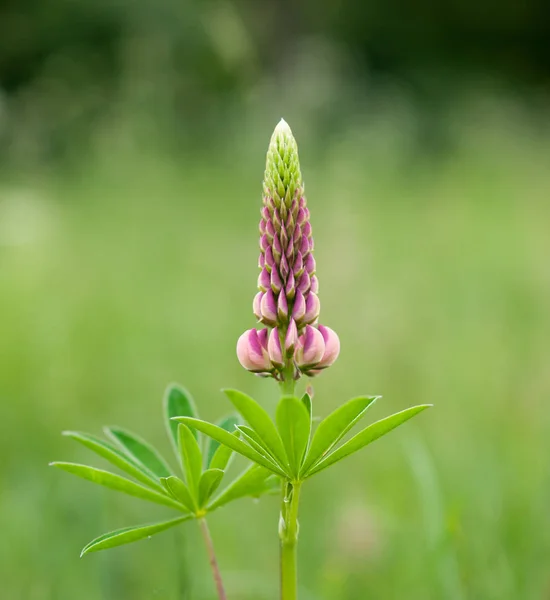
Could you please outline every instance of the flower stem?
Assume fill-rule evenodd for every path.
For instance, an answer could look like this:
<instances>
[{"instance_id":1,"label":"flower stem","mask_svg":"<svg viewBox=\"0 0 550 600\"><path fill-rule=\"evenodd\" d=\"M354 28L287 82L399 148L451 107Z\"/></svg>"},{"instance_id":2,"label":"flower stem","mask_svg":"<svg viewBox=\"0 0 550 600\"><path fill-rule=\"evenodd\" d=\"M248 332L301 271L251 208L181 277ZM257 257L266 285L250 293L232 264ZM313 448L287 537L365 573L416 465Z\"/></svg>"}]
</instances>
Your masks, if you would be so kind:
<instances>
[{"instance_id":1,"label":"flower stem","mask_svg":"<svg viewBox=\"0 0 550 600\"><path fill-rule=\"evenodd\" d=\"M299 528L298 521L298 512L301 484L301 482L293 482L287 481L283 483L281 517L279 530L280 540L280 564L281 586L281 600L297 600L297 552L298 532Z\"/></svg>"},{"instance_id":2,"label":"flower stem","mask_svg":"<svg viewBox=\"0 0 550 600\"><path fill-rule=\"evenodd\" d=\"M198 520L201 531L207 550L215 584L216 585L217 593L219 600L227 600L227 597L224 588L212 540L209 530L207 522L205 518L201 518Z\"/></svg>"}]
</instances>

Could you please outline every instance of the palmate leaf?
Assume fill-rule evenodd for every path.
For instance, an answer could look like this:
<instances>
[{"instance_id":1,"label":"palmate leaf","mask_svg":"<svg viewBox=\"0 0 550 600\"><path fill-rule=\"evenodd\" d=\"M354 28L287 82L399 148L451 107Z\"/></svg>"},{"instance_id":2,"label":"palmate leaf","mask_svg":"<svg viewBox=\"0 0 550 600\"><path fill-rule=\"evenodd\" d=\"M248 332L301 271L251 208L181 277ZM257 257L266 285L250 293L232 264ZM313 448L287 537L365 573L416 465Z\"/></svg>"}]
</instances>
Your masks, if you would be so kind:
<instances>
[{"instance_id":1,"label":"palmate leaf","mask_svg":"<svg viewBox=\"0 0 550 600\"><path fill-rule=\"evenodd\" d=\"M291 471L294 476L298 476L303 457L309 441L311 422L311 418L306 407L299 398L292 396L283 396L278 405L276 415L277 426L287 454L290 464Z\"/></svg>"},{"instance_id":2,"label":"palmate leaf","mask_svg":"<svg viewBox=\"0 0 550 600\"><path fill-rule=\"evenodd\" d=\"M146 485L160 491L163 489L158 480L152 473L136 462L128 455L126 455L110 444L93 435L80 432L68 431L64 431L63 435L75 440L80 443L125 472Z\"/></svg>"},{"instance_id":3,"label":"palmate leaf","mask_svg":"<svg viewBox=\"0 0 550 600\"><path fill-rule=\"evenodd\" d=\"M216 423L220 428L224 429L230 433L234 432L237 425L239 424L240 420L236 415L230 415L225 417ZM211 464L212 460L220 445L218 441L211 438L209 440L206 456L206 467L208 468Z\"/></svg>"},{"instance_id":4,"label":"palmate leaf","mask_svg":"<svg viewBox=\"0 0 550 600\"><path fill-rule=\"evenodd\" d=\"M202 475L199 484L198 497L199 495L199 506L203 507L220 485L224 474L223 470L213 468L205 471Z\"/></svg>"},{"instance_id":5,"label":"palmate leaf","mask_svg":"<svg viewBox=\"0 0 550 600\"><path fill-rule=\"evenodd\" d=\"M352 399L343 404L327 417L318 425L313 437L306 457L302 467L302 473L306 473L334 447L343 437L364 415L367 410L379 397L373 396L366 396Z\"/></svg>"},{"instance_id":6,"label":"palmate leaf","mask_svg":"<svg viewBox=\"0 0 550 600\"><path fill-rule=\"evenodd\" d=\"M275 425L268 414L255 400L238 390L226 389L224 392L237 410L254 430L269 450L271 455L276 459L279 466L285 471L288 466L288 460L283 443Z\"/></svg>"},{"instance_id":7,"label":"palmate leaf","mask_svg":"<svg viewBox=\"0 0 550 600\"><path fill-rule=\"evenodd\" d=\"M183 516L168 521L119 529L102 535L89 542L81 551L81 557L90 553L123 545L146 538L180 524L192 518L191 516Z\"/></svg>"},{"instance_id":8,"label":"palmate leaf","mask_svg":"<svg viewBox=\"0 0 550 600\"><path fill-rule=\"evenodd\" d=\"M360 432L311 469L309 472L304 473L305 476L310 476L315 474L357 451L376 440L432 405L420 405L407 409L378 421L369 426Z\"/></svg>"},{"instance_id":9,"label":"palmate leaf","mask_svg":"<svg viewBox=\"0 0 550 600\"><path fill-rule=\"evenodd\" d=\"M178 445L180 452L182 465L185 473L187 484L194 499L198 500L198 487L202 472L202 454L196 438L188 427L181 422L178 427Z\"/></svg>"},{"instance_id":10,"label":"palmate leaf","mask_svg":"<svg viewBox=\"0 0 550 600\"><path fill-rule=\"evenodd\" d=\"M258 465L251 465L213 500L208 506L208 511L212 511L234 500L247 496L257 497L271 490L272 486L271 472L268 470Z\"/></svg>"},{"instance_id":11,"label":"palmate leaf","mask_svg":"<svg viewBox=\"0 0 550 600\"><path fill-rule=\"evenodd\" d=\"M182 422L190 427L195 428L223 444L254 462L266 468L277 475L285 475L285 473L276 467L261 454L234 435L217 426L202 420L188 417L176 417L175 420Z\"/></svg>"},{"instance_id":12,"label":"palmate leaf","mask_svg":"<svg viewBox=\"0 0 550 600\"><path fill-rule=\"evenodd\" d=\"M176 455L179 460L179 453L177 437L177 432L178 424L171 418L177 416L183 416L198 417L198 413L193 399L190 393L183 387L174 383L168 386L165 392L163 402L166 426L170 440ZM198 439L198 434L195 430L193 433Z\"/></svg>"},{"instance_id":13,"label":"palmate leaf","mask_svg":"<svg viewBox=\"0 0 550 600\"><path fill-rule=\"evenodd\" d=\"M167 477L172 474L170 468L163 458L155 448L147 442L135 434L122 428L116 427L106 427L104 430L106 434L118 444L121 449L132 457L140 464L153 473L158 477Z\"/></svg>"},{"instance_id":14,"label":"palmate leaf","mask_svg":"<svg viewBox=\"0 0 550 600\"><path fill-rule=\"evenodd\" d=\"M84 465L67 462L54 462L49 464L51 465L88 480L92 482L129 495L159 504L165 505L178 510L186 512L186 509L182 505L163 493L154 491L142 485L110 472Z\"/></svg>"}]
</instances>

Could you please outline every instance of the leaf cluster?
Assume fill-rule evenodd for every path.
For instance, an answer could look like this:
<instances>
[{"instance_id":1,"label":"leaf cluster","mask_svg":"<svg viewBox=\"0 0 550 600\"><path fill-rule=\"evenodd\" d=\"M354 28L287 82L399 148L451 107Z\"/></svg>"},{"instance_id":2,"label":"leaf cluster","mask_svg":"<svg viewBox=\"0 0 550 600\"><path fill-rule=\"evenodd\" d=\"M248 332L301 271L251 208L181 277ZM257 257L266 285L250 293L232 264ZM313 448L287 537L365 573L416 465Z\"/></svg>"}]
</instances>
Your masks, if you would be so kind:
<instances>
[{"instance_id":1,"label":"leaf cluster","mask_svg":"<svg viewBox=\"0 0 550 600\"><path fill-rule=\"evenodd\" d=\"M277 406L275 422L256 400L239 391L229 389L224 391L235 408L248 425L236 425L241 437L233 436L223 428L191 416L177 416L172 419L207 435L224 446L246 457L258 466L291 482L301 482L354 453L386 434L431 405L420 405L409 408L373 423L346 441L343 441L346 435L362 418L379 397L375 396L363 396L352 399L342 405L313 428L312 407L311 397L306 393L302 398L290 395L283 396Z\"/></svg>"},{"instance_id":2,"label":"leaf cluster","mask_svg":"<svg viewBox=\"0 0 550 600\"><path fill-rule=\"evenodd\" d=\"M200 432L175 421L174 417L198 420L197 411L191 395L181 386L174 384L167 388L164 398L164 418L169 438L179 465L179 474L175 473L164 458L154 447L134 433L118 427L106 427L104 431L109 441L90 434L66 430L64 435L80 443L103 458L131 478L90 466L68 462L53 462L51 465L105 487L151 502L169 507L180 513L178 517L167 521L119 529L105 534L93 540L83 548L81 555L125 544L145 538L189 520L202 518L208 513L232 501L245 496L258 497L278 487L278 478L265 466L253 464L218 492L234 453L230 445L222 444L214 438L203 440ZM237 442L241 434L238 428L240 419L232 415L221 420L215 427Z\"/></svg>"}]
</instances>

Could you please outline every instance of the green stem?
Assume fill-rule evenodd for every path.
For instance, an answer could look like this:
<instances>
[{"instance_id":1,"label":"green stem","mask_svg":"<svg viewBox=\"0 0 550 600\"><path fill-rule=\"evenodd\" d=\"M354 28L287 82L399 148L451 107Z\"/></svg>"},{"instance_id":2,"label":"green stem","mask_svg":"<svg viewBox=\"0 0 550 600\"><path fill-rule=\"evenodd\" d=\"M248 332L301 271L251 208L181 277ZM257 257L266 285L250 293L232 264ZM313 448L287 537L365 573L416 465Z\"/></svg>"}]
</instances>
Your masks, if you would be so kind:
<instances>
[{"instance_id":1,"label":"green stem","mask_svg":"<svg viewBox=\"0 0 550 600\"><path fill-rule=\"evenodd\" d=\"M297 600L297 547L299 526L298 523L298 512L301 486L301 482L295 482L285 481L283 485L281 516L279 531L280 539L280 564L281 586L281 600Z\"/></svg>"},{"instance_id":2,"label":"green stem","mask_svg":"<svg viewBox=\"0 0 550 600\"><path fill-rule=\"evenodd\" d=\"M203 537L207 550L215 584L219 600L227 600L227 597L224 588L212 540L209 530L207 522L205 518L200 518L198 520Z\"/></svg>"}]
</instances>

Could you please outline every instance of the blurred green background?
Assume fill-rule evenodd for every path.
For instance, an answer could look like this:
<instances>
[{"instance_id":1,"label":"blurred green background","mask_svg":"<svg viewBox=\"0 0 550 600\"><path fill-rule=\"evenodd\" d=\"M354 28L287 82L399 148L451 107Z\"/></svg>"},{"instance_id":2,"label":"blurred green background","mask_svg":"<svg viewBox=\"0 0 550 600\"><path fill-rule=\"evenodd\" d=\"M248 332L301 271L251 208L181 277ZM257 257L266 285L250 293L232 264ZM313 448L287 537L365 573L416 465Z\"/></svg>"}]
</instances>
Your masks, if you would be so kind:
<instances>
[{"instance_id":1,"label":"blurred green background","mask_svg":"<svg viewBox=\"0 0 550 600\"><path fill-rule=\"evenodd\" d=\"M251 305L256 283L257 233L265 152L273 127L283 115L297 136L315 236L323 322L339 332L343 353L334 367L315 380L315 413L321 416L360 392L385 395L369 415L372 420L415 403L432 402L437 407L338 467L312 479L304 491L300 543L302 600L542 600L550 598L550 311L550 54L542 0L497 3L413 3L348 0L283 2L146 0L90 3L83 0L9 0L0 6L0 306L1 596L7 600L213 599L206 555L193 523L136 544L78 559L81 546L104 531L165 517L163 510L48 469L48 461L57 459L104 464L59 434L63 428L99 432L103 423L127 426L169 451L160 417L164 386L175 379L191 389L205 418L216 419L230 409L219 388L238 386L273 408L277 386L253 377L239 367L233 348L240 333L254 324ZM242 500L212 515L211 526L231 599L276 599L278 498Z\"/></svg>"}]
</instances>

